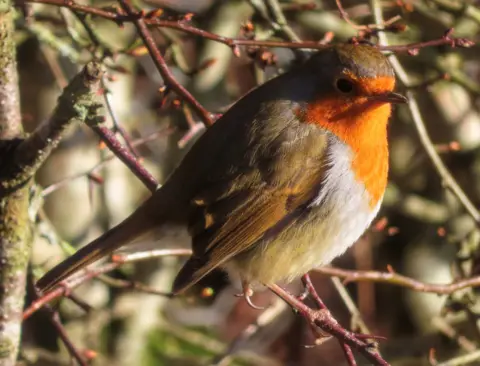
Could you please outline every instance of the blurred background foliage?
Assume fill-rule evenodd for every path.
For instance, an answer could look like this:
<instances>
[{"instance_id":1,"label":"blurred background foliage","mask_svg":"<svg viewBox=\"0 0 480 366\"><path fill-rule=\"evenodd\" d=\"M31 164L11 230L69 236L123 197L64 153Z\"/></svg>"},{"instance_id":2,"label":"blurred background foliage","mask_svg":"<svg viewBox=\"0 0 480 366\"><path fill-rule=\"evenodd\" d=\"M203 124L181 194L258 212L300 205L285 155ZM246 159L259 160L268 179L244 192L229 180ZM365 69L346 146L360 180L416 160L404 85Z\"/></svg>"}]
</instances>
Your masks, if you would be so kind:
<instances>
[{"instance_id":1,"label":"blurred background foliage","mask_svg":"<svg viewBox=\"0 0 480 366\"><path fill-rule=\"evenodd\" d=\"M215 362L224 365L346 365L341 348L333 340L311 348L314 339L307 325L269 292L255 294L256 305L271 305L259 329L250 335L242 332L262 313L233 296L238 291L221 272L212 274L185 298L173 299L120 287L118 279L137 281L166 292L183 259L165 258L125 265L115 272L81 286L75 294L92 308L87 313L66 299L60 303L61 318L73 342L91 356L94 365L197 365ZM61 90L89 59L103 59L107 72L104 82L106 122L135 144L149 136L150 141L137 144L134 149L146 167L162 183L204 128L193 112L172 93L162 94L163 81L131 24L118 25L114 22L56 6L26 2L19 5L16 22L22 110L26 128L31 131L51 114ZM407 107L397 107L390 124L391 160L390 184L381 213L371 229L334 265L342 268L385 271L388 265L399 273L430 283L445 283L479 274L480 233L476 224L444 185L421 145ZM32 265L37 275L127 216L150 193L117 158L101 163L111 155L86 126L76 126L69 133L36 177L43 190L43 205L38 215ZM420 292L384 284L362 282L345 285L371 333L388 337L379 344L383 355L393 365L433 365L432 348L438 361L465 355L477 355L470 364L480 365L480 303L477 289L466 289L447 296ZM421 49L418 55L399 54L400 61L416 83L415 92L427 128L439 154L475 206L480 204L480 46L467 49L442 46ZM333 42L343 42L360 33L340 16L335 0L262 1L258 0L152 0L134 2L140 9L155 10L160 18L186 21L198 28L231 38L254 37L259 40L321 40L333 33ZM283 48L240 48L239 58L226 45L167 28L152 28L152 32L175 77L210 111L220 113L244 93L290 66L299 52ZM387 33L391 44L404 44L441 38L446 29L455 27L455 36L479 41L480 3L472 0L381 0L385 20L398 15L405 31ZM70 360L50 323L39 313L25 322L20 365L70 365ZM314 284L336 318L345 326L359 326L340 294L346 288L320 273L312 273ZM172 248L189 246L186 234L174 228L126 250L133 251L155 247ZM345 0L341 3L353 23L366 25L374 22L370 1ZM98 7L117 7L114 1L77 1L82 4ZM284 18L271 10L276 3ZM300 292L300 285L294 283L289 289ZM185 20L185 14L193 14L192 20Z\"/></svg>"}]
</instances>

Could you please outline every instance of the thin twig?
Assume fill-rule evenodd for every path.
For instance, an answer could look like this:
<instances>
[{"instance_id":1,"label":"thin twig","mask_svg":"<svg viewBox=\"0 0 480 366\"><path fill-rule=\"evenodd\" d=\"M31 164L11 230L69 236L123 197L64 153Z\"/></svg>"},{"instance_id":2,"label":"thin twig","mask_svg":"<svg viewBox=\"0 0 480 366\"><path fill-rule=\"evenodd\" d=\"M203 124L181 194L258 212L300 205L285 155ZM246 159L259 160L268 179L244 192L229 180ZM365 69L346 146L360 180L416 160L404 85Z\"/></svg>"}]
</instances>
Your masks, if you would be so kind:
<instances>
[{"instance_id":1,"label":"thin twig","mask_svg":"<svg viewBox=\"0 0 480 366\"><path fill-rule=\"evenodd\" d=\"M91 128L109 148L130 170L152 193L158 188L158 183L155 179L132 154L124 145L120 143L113 132L106 127L97 124L89 123Z\"/></svg>"},{"instance_id":2,"label":"thin twig","mask_svg":"<svg viewBox=\"0 0 480 366\"><path fill-rule=\"evenodd\" d=\"M53 300L69 294L73 289L93 278L95 278L103 274L114 270L126 262L131 262L144 259L171 256L191 255L191 250L173 249L166 249L164 250L157 250L145 252L128 254L115 254L112 256L113 262L104 264L104 265L92 268L88 268L78 274L78 275L68 279L48 293L44 294L35 301L24 311L23 318L24 320L28 318L34 313L45 305Z\"/></svg>"},{"instance_id":3,"label":"thin twig","mask_svg":"<svg viewBox=\"0 0 480 366\"><path fill-rule=\"evenodd\" d=\"M158 250L145 251L133 253L117 253L112 255L112 261L120 264L133 262L156 258L160 257L171 256L191 256L192 254L191 249L156 249Z\"/></svg>"},{"instance_id":4,"label":"thin twig","mask_svg":"<svg viewBox=\"0 0 480 366\"><path fill-rule=\"evenodd\" d=\"M346 358L349 365L350 366L357 366L352 350L347 344L343 343L341 343L341 346Z\"/></svg>"},{"instance_id":5,"label":"thin twig","mask_svg":"<svg viewBox=\"0 0 480 366\"><path fill-rule=\"evenodd\" d=\"M315 271L316 271L329 276L335 276L344 279L344 283L363 281L369 281L389 284L403 287L411 289L415 291L439 294L449 294L470 287L480 287L480 276L473 277L448 284L434 284L422 282L406 276L393 272L364 271L352 270L348 270L331 267L316 268Z\"/></svg>"},{"instance_id":6,"label":"thin twig","mask_svg":"<svg viewBox=\"0 0 480 366\"><path fill-rule=\"evenodd\" d=\"M111 287L118 288L135 290L140 292L154 295L158 295L168 297L172 297L171 292L162 291L152 287L144 284L140 282L128 280L114 278L107 276L98 276L98 279L106 284Z\"/></svg>"},{"instance_id":7,"label":"thin twig","mask_svg":"<svg viewBox=\"0 0 480 366\"><path fill-rule=\"evenodd\" d=\"M85 301L79 297L74 294L71 293L66 295L66 297L74 303L86 313L88 313L92 310L92 306L91 306Z\"/></svg>"},{"instance_id":8,"label":"thin twig","mask_svg":"<svg viewBox=\"0 0 480 366\"><path fill-rule=\"evenodd\" d=\"M51 321L57 332L60 338L66 347L70 355L77 361L80 366L90 366L77 348L73 343L67 333L59 317L58 312L54 311L49 305L45 305L44 310L50 315Z\"/></svg>"},{"instance_id":9,"label":"thin twig","mask_svg":"<svg viewBox=\"0 0 480 366\"><path fill-rule=\"evenodd\" d=\"M109 162L113 160L116 156L112 153L111 155L105 157L98 163L91 168L87 170L62 179L45 187L42 191L42 196L45 197L62 187L76 179L82 178L89 177L106 165ZM163 128L159 130L150 134L150 135L136 139L132 142L132 146L136 147L149 142L153 141L158 138L164 136L173 132L174 130L171 128Z\"/></svg>"},{"instance_id":10,"label":"thin twig","mask_svg":"<svg viewBox=\"0 0 480 366\"><path fill-rule=\"evenodd\" d=\"M342 5L341 0L335 0L338 9L340 14L341 18L356 30L370 31L379 30L385 30L389 26L397 21L401 19L401 17L397 15L382 24L378 24L360 25L356 24L355 22L351 20L349 15Z\"/></svg>"},{"instance_id":11,"label":"thin twig","mask_svg":"<svg viewBox=\"0 0 480 366\"><path fill-rule=\"evenodd\" d=\"M352 321L351 320L353 330L359 329L360 332L364 334L370 334L370 330L363 319L361 314L359 310L345 287L338 277L331 277L331 280L351 315Z\"/></svg>"},{"instance_id":12,"label":"thin twig","mask_svg":"<svg viewBox=\"0 0 480 366\"><path fill-rule=\"evenodd\" d=\"M432 323L434 327L449 338L456 341L459 346L463 349L468 352L474 352L477 348L474 342L469 339L465 336L461 334L449 324L446 320L442 318L437 316L432 319Z\"/></svg>"},{"instance_id":13,"label":"thin twig","mask_svg":"<svg viewBox=\"0 0 480 366\"><path fill-rule=\"evenodd\" d=\"M465 209L477 224L480 224L480 213L459 185L439 156L429 136L417 102L413 92L411 90L407 90L408 106L421 143L432 163L442 180L445 187L450 190L454 194ZM414 84L396 56L392 55L389 58L398 78L406 88L410 88ZM371 0L375 21L380 24L383 22L383 17L380 0ZM382 32L379 36L379 42L383 45L388 45L387 35ZM451 31L447 31L443 38L436 41L452 41L450 38ZM430 41L430 45L435 42Z\"/></svg>"},{"instance_id":14,"label":"thin twig","mask_svg":"<svg viewBox=\"0 0 480 366\"><path fill-rule=\"evenodd\" d=\"M41 296L37 299L24 311L23 316L23 320L27 319L34 313L53 300L59 298L68 294L69 292L83 283L104 273L106 273L118 268L119 264L117 263L108 263L104 265L93 269L88 269L80 273L80 275L74 277L74 278L66 280L62 284L51 291Z\"/></svg>"},{"instance_id":15,"label":"thin twig","mask_svg":"<svg viewBox=\"0 0 480 366\"><path fill-rule=\"evenodd\" d=\"M314 300L319 309L323 310L328 311L326 306L318 294L314 287L309 274L303 275L301 280L304 285L306 290ZM350 366L355 366L356 364L352 351L349 345L345 344L344 342L340 341L340 345Z\"/></svg>"},{"instance_id":16,"label":"thin twig","mask_svg":"<svg viewBox=\"0 0 480 366\"><path fill-rule=\"evenodd\" d=\"M133 145L131 139L128 135L126 131L120 123L118 119L117 115L113 107L111 99L112 99L112 92L106 87L105 78L102 78L102 85L104 89L104 94L103 92L104 97L105 105L113 125L114 132L118 133L122 138L127 147L132 155L137 159L139 158L139 154Z\"/></svg>"},{"instance_id":17,"label":"thin twig","mask_svg":"<svg viewBox=\"0 0 480 366\"><path fill-rule=\"evenodd\" d=\"M303 275L301 280L306 289L309 295L310 294L311 295L319 309L326 310L327 308L326 306L321 299L316 290L314 287L309 274L308 273L304 275Z\"/></svg>"},{"instance_id":18,"label":"thin twig","mask_svg":"<svg viewBox=\"0 0 480 366\"><path fill-rule=\"evenodd\" d=\"M277 0L265 0L263 4L267 7L270 14L265 14L265 20L269 21L273 29L277 32L281 34L282 38L285 38L290 41L296 42L300 42L302 40L289 25L287 20L279 3ZM270 15L274 18L272 20L269 15Z\"/></svg>"},{"instance_id":19,"label":"thin twig","mask_svg":"<svg viewBox=\"0 0 480 366\"><path fill-rule=\"evenodd\" d=\"M177 93L182 99L186 101L199 116L206 125L209 126L213 124L213 115L209 112L195 99L191 93L178 82L173 75L167 65L165 60L159 50L144 20L137 15L127 0L119 0L120 4L126 13L132 18L140 36L144 42L153 60L165 83Z\"/></svg>"},{"instance_id":20,"label":"thin twig","mask_svg":"<svg viewBox=\"0 0 480 366\"><path fill-rule=\"evenodd\" d=\"M323 49L326 47L322 42L314 41L291 42L277 41L269 41L245 39L237 39L225 37L191 26L186 22L157 19L142 19L142 23L145 25L169 28L207 39L222 43L233 49L240 46L275 47L295 49ZM66 7L104 18L115 22L120 23L141 19L143 13L141 12L130 15L109 11L99 8L80 5L72 1L66 2L63 0L27 0L27 2L47 4L62 7ZM395 46L377 46L381 50L397 52L406 52L423 48L435 46L447 45L459 47L470 47L474 43L464 38L453 38L447 39L443 37L434 40Z\"/></svg>"},{"instance_id":21,"label":"thin twig","mask_svg":"<svg viewBox=\"0 0 480 366\"><path fill-rule=\"evenodd\" d=\"M41 45L40 49L51 71L60 90L62 90L68 85L68 81L62 69L58 60L57 55L52 49L44 45Z\"/></svg>"},{"instance_id":22,"label":"thin twig","mask_svg":"<svg viewBox=\"0 0 480 366\"><path fill-rule=\"evenodd\" d=\"M291 313L291 308L281 299L276 296L273 302L264 312L263 311L254 322L249 325L232 341L230 343L226 351L217 356L212 362L212 366L216 366L229 365L228 361L237 353L243 348L249 339L250 339L262 329L273 323L277 319L286 315L287 310Z\"/></svg>"},{"instance_id":23,"label":"thin twig","mask_svg":"<svg viewBox=\"0 0 480 366\"><path fill-rule=\"evenodd\" d=\"M435 366L462 366L467 365L476 361L480 360L480 351L477 351L469 353L468 354L456 357L444 362L439 363Z\"/></svg>"}]
</instances>

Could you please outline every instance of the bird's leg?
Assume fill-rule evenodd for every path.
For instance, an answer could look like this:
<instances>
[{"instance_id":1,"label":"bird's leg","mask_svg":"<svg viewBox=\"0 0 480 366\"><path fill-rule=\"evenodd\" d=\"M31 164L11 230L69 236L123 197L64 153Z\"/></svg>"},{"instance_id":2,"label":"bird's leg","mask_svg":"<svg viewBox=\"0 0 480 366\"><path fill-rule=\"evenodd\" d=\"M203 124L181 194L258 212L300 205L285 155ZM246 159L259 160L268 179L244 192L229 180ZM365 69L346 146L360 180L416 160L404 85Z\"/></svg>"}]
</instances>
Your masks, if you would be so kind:
<instances>
[{"instance_id":1,"label":"bird's leg","mask_svg":"<svg viewBox=\"0 0 480 366\"><path fill-rule=\"evenodd\" d=\"M304 274L301 279L305 289L305 292L311 296L317 305L319 309L325 310L328 311L327 307L321 299L314 287L312 283L311 279L308 273Z\"/></svg>"},{"instance_id":2,"label":"bird's leg","mask_svg":"<svg viewBox=\"0 0 480 366\"><path fill-rule=\"evenodd\" d=\"M351 365L355 365L355 361L350 350L355 349L365 357L374 365L388 366L389 364L382 358L377 349L371 347L370 344L344 328L336 321L327 309L311 309L295 296L289 293L279 286L275 284L265 285L273 292L303 316L312 327L318 327L314 334L318 334L320 330L334 337L339 341L347 356Z\"/></svg>"},{"instance_id":3,"label":"bird's leg","mask_svg":"<svg viewBox=\"0 0 480 366\"><path fill-rule=\"evenodd\" d=\"M254 304L253 303L251 299L254 293L250 285L246 280L242 279L242 285L243 293L235 295L239 297L244 297L248 305L254 309L259 310L264 310L265 308L266 307L261 307Z\"/></svg>"},{"instance_id":4,"label":"bird's leg","mask_svg":"<svg viewBox=\"0 0 480 366\"><path fill-rule=\"evenodd\" d=\"M305 286L303 290L298 296L295 297L299 300L302 301L303 301L308 297L309 293L308 289Z\"/></svg>"}]
</instances>

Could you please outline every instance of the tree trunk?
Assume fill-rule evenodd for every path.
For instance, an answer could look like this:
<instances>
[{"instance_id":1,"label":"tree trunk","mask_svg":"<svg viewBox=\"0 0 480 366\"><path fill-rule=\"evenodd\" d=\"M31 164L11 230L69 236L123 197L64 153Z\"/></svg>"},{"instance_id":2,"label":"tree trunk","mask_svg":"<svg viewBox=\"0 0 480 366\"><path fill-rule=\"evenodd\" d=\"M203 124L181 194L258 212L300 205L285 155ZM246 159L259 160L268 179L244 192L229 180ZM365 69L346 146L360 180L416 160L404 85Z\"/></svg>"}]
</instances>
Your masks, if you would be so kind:
<instances>
[{"instance_id":1,"label":"tree trunk","mask_svg":"<svg viewBox=\"0 0 480 366\"><path fill-rule=\"evenodd\" d=\"M14 34L13 9L10 0L0 0L0 366L10 366L16 363L21 331L22 312L24 303L26 275L31 243L31 233L28 217L29 195L29 184L25 182L14 183L9 175L8 162L17 143L18 139L23 137L23 130L21 122Z\"/></svg>"}]
</instances>

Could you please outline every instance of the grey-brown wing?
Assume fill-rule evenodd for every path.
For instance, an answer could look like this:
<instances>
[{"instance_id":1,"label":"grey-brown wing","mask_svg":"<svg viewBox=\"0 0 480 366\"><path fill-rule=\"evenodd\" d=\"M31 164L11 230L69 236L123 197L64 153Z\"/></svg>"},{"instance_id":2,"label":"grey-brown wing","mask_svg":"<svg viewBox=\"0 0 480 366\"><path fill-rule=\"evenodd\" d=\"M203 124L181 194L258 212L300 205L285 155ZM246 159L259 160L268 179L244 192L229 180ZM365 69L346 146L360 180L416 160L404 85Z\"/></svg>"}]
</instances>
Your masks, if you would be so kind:
<instances>
[{"instance_id":1,"label":"grey-brown wing","mask_svg":"<svg viewBox=\"0 0 480 366\"><path fill-rule=\"evenodd\" d=\"M193 239L193 255L181 270L174 283L174 292L180 292L200 279L214 269L238 254L249 249L268 232L275 229L278 225L288 225L297 211L310 202L318 193L323 178L325 154L327 139L326 135L315 126L303 125L293 118L282 123L273 123L269 125L257 126L257 136L251 137L252 143L230 167L219 166L201 186L192 202L192 214L190 220L190 229Z\"/></svg>"}]
</instances>

